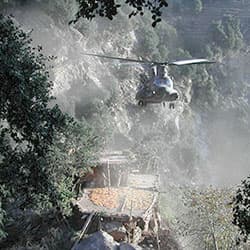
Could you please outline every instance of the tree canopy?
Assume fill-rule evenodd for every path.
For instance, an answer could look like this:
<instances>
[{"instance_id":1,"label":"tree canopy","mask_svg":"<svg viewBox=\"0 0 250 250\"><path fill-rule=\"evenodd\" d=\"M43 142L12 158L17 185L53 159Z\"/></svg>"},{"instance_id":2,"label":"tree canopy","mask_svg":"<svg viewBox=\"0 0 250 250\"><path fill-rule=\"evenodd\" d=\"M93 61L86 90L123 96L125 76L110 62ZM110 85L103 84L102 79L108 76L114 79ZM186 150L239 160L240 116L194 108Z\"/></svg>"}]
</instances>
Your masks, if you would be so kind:
<instances>
[{"instance_id":1,"label":"tree canopy","mask_svg":"<svg viewBox=\"0 0 250 250\"><path fill-rule=\"evenodd\" d=\"M30 36L21 29L12 18L0 15L0 61L1 65L0 72L0 93L1 97L0 102L0 239L5 236L3 228L6 221L13 217L12 211L19 209L35 208L36 212L52 208L63 213L69 213L71 198L75 196L74 183L80 171L84 171L93 157L98 140L93 131L87 124L77 122L62 112L58 106L49 102L54 98L51 94L52 83L49 79L49 72L46 64L53 58L42 55L42 47L34 48Z\"/></svg>"},{"instance_id":2,"label":"tree canopy","mask_svg":"<svg viewBox=\"0 0 250 250\"><path fill-rule=\"evenodd\" d=\"M44 189L45 184L39 184L43 178L46 182L45 176L41 176L43 171L41 171L39 162L45 154L49 144L51 144L55 130L63 126L65 122L65 117L61 112L57 106L49 108L48 103L51 99L50 92L52 85L48 78L48 72L45 65L45 57L41 53L37 55L34 48L31 47L31 40L27 34L15 25L14 21L10 17L6 18L0 15L0 31L1 35L0 40L0 61L1 65L0 74L1 85L0 90L1 97L0 104L0 110L1 132L0 136L1 144L0 152L1 156L1 184L7 187L15 193L17 188L19 194L23 193L29 196L30 191L26 189L32 188L33 191ZM42 48L38 48L39 53Z\"/></svg>"},{"instance_id":3,"label":"tree canopy","mask_svg":"<svg viewBox=\"0 0 250 250\"><path fill-rule=\"evenodd\" d=\"M119 8L123 5L114 0L98 0L100 1L94 0L76 0L79 4L79 9L76 14L75 18L76 19L70 22L76 22L81 17L91 20L98 15L102 17L105 17L111 20L118 14ZM137 15L137 14L144 15L145 10L151 11L152 16L152 26L155 27L157 23L161 21L162 9L168 6L167 0L142 0L138 1L130 0L125 0L124 5L129 7L132 9L128 16L130 18Z\"/></svg>"}]
</instances>

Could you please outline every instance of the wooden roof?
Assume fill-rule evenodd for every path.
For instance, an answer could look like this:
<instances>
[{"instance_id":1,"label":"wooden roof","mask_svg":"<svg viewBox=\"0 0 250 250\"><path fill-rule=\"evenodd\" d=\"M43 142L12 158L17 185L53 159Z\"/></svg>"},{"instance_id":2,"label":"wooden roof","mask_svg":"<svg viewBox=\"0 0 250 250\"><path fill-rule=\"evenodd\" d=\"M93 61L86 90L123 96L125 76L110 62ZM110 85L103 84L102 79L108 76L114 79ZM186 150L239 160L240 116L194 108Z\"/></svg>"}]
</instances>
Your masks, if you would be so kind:
<instances>
[{"instance_id":1,"label":"wooden roof","mask_svg":"<svg viewBox=\"0 0 250 250\"><path fill-rule=\"evenodd\" d=\"M134 157L132 153L128 151L104 151L106 152L102 152L100 157L98 163L103 164L109 164L116 165L125 164L129 162L132 162Z\"/></svg>"}]
</instances>

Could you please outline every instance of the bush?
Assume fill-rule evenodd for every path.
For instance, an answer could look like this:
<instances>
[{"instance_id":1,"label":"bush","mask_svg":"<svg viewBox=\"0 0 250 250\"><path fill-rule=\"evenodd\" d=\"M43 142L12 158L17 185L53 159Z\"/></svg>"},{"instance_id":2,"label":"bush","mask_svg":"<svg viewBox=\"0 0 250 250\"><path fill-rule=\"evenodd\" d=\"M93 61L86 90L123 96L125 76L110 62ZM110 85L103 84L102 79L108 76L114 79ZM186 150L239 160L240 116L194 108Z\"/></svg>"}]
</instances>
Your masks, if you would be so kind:
<instances>
[{"instance_id":1,"label":"bush","mask_svg":"<svg viewBox=\"0 0 250 250\"><path fill-rule=\"evenodd\" d=\"M250 176L243 180L241 184L241 185L237 191L237 192L234 198L233 215L233 223L239 227L240 232L243 237L243 239L245 242L249 239L250 231Z\"/></svg>"}]
</instances>

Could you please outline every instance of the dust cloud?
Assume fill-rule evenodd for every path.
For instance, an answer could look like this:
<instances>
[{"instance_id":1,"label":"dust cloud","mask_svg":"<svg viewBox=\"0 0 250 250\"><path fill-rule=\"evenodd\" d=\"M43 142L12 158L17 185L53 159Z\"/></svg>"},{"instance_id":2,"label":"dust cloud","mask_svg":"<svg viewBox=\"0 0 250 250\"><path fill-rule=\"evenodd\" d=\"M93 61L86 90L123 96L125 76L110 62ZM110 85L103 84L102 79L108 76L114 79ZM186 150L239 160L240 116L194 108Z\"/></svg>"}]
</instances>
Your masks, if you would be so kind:
<instances>
[{"instance_id":1,"label":"dust cloud","mask_svg":"<svg viewBox=\"0 0 250 250\"><path fill-rule=\"evenodd\" d=\"M83 52L104 53L115 55L122 54L133 57L132 49L136 43L136 38L132 27L130 29L125 40L115 27L108 28L107 24L98 22L85 23L85 32L81 33L76 29L67 25L67 20L57 20L49 15L47 11L34 5L22 7L11 12L26 31L30 31L35 45L41 44L46 54L56 56L56 59L52 62L51 77L54 84L53 94L57 97L57 101L64 111L80 119L85 119L92 115L90 110L96 111L92 104L97 103L102 104L116 93L116 99L112 100L107 110L110 125L115 127L107 147L111 149L125 149L129 148L140 156L143 161L141 168L145 165L146 160L158 159L159 168L165 182L177 184L206 185L231 185L239 183L249 172L248 162L249 140L243 129L239 128L239 120L236 114L230 114L230 112L226 115L222 112L213 113L209 118L209 124L204 124L199 121L201 115L195 113L186 102L179 102L175 111L171 112L167 109L160 106L154 106L141 109L135 106L134 97L138 80L137 74L141 73L141 69L133 68L133 74L127 66L123 73L118 67L115 67L96 58L83 56ZM126 74L121 81L121 73Z\"/></svg>"}]
</instances>

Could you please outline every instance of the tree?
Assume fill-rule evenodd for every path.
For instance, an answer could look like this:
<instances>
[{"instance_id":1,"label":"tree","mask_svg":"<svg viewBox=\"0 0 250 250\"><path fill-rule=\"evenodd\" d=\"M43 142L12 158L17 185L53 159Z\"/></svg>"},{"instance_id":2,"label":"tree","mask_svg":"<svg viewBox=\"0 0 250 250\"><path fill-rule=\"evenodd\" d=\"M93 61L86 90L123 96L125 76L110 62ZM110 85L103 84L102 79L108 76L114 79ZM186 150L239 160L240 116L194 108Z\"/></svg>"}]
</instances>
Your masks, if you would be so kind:
<instances>
[{"instance_id":1,"label":"tree","mask_svg":"<svg viewBox=\"0 0 250 250\"><path fill-rule=\"evenodd\" d=\"M142 57L143 58L148 58L149 56L149 50L151 55L150 59L155 60L160 59L153 56L159 52L157 48L157 47L159 43L159 39L157 35L152 28L150 30L150 27L146 26L142 26L144 27L141 27L137 30L138 42L136 50L138 56ZM147 34L146 36L144 35Z\"/></svg>"},{"instance_id":2,"label":"tree","mask_svg":"<svg viewBox=\"0 0 250 250\"><path fill-rule=\"evenodd\" d=\"M91 20L98 15L102 17L106 17L111 20L112 20L115 15L117 15L118 11L121 6L116 0L98 0L100 1L94 0L76 0L79 4L79 9L76 15L74 20L69 23L73 23L77 22L80 17L86 18ZM161 21L162 9L163 7L167 7L168 5L166 0L146 0L138 1L130 0L126 0L124 5L128 6L132 8L132 10L129 15L129 18L138 14L143 15L145 10L149 10L151 12L153 21L152 26L155 27L157 23Z\"/></svg>"},{"instance_id":3,"label":"tree","mask_svg":"<svg viewBox=\"0 0 250 250\"><path fill-rule=\"evenodd\" d=\"M49 102L52 98L50 94L52 84L49 80L49 74L44 61L48 59L41 54L41 48L38 48L38 54L36 54L35 49L31 47L31 40L29 36L18 27L10 17L7 18L1 15L0 18L0 64L1 62L0 77L1 82L0 93L1 97L0 104L0 142L1 166L0 170L1 174L1 184L5 183L6 187L19 194L23 193L28 197L31 192L40 192L44 189L47 177L43 176L44 172L40 167L49 145L52 143L55 131L60 130L65 124L66 118L57 105L49 108ZM45 183L41 183L42 179Z\"/></svg>"},{"instance_id":4,"label":"tree","mask_svg":"<svg viewBox=\"0 0 250 250\"><path fill-rule=\"evenodd\" d=\"M99 137L95 135L93 129L84 122L69 121L65 127L58 133L54 137L54 141L49 150L46 156L47 170L47 175L51 183L54 183L56 191L54 193L58 208L60 209L63 214L69 215L71 212L71 200L77 196L79 179L90 170L90 166L94 167L97 157L96 153L100 145L100 141Z\"/></svg>"},{"instance_id":5,"label":"tree","mask_svg":"<svg viewBox=\"0 0 250 250\"><path fill-rule=\"evenodd\" d=\"M4 223L13 216L11 211L22 210L35 207L36 211L40 211L52 208L63 213L68 211L70 200L74 195L73 181L76 170L80 168L84 169L93 155L91 150L96 146L97 138L93 135L93 131L85 124L76 123L72 118L62 113L57 105L52 106L50 101L54 98L51 95L52 83L49 79L48 68L45 64L52 59L44 56L41 51L42 47L33 48L31 44L32 40L15 22L12 18L0 15L0 79L1 83L0 90L0 185L0 238L4 237L5 233L1 229ZM75 148L76 153L69 154L69 148ZM67 171L61 171L67 162Z\"/></svg>"},{"instance_id":6,"label":"tree","mask_svg":"<svg viewBox=\"0 0 250 250\"><path fill-rule=\"evenodd\" d=\"M240 20L232 16L230 16L223 18L224 19L212 23L212 32L213 38L217 46L220 47L226 51L238 51L242 48L243 44L243 35L240 28L241 24L240 25Z\"/></svg>"},{"instance_id":7,"label":"tree","mask_svg":"<svg viewBox=\"0 0 250 250\"><path fill-rule=\"evenodd\" d=\"M237 192L234 198L233 215L233 224L237 225L239 228L240 232L243 237L243 240L246 242L248 240L250 233L250 176L248 177L242 181L241 185L237 191Z\"/></svg>"},{"instance_id":8,"label":"tree","mask_svg":"<svg viewBox=\"0 0 250 250\"><path fill-rule=\"evenodd\" d=\"M231 201L233 193L231 189L218 189L209 187L204 190L198 189L185 189L183 197L184 203L186 207L186 213L178 218L177 229L188 241L193 249L236 249L236 245L235 238L239 235L236 227L232 223L232 205Z\"/></svg>"}]
</instances>

